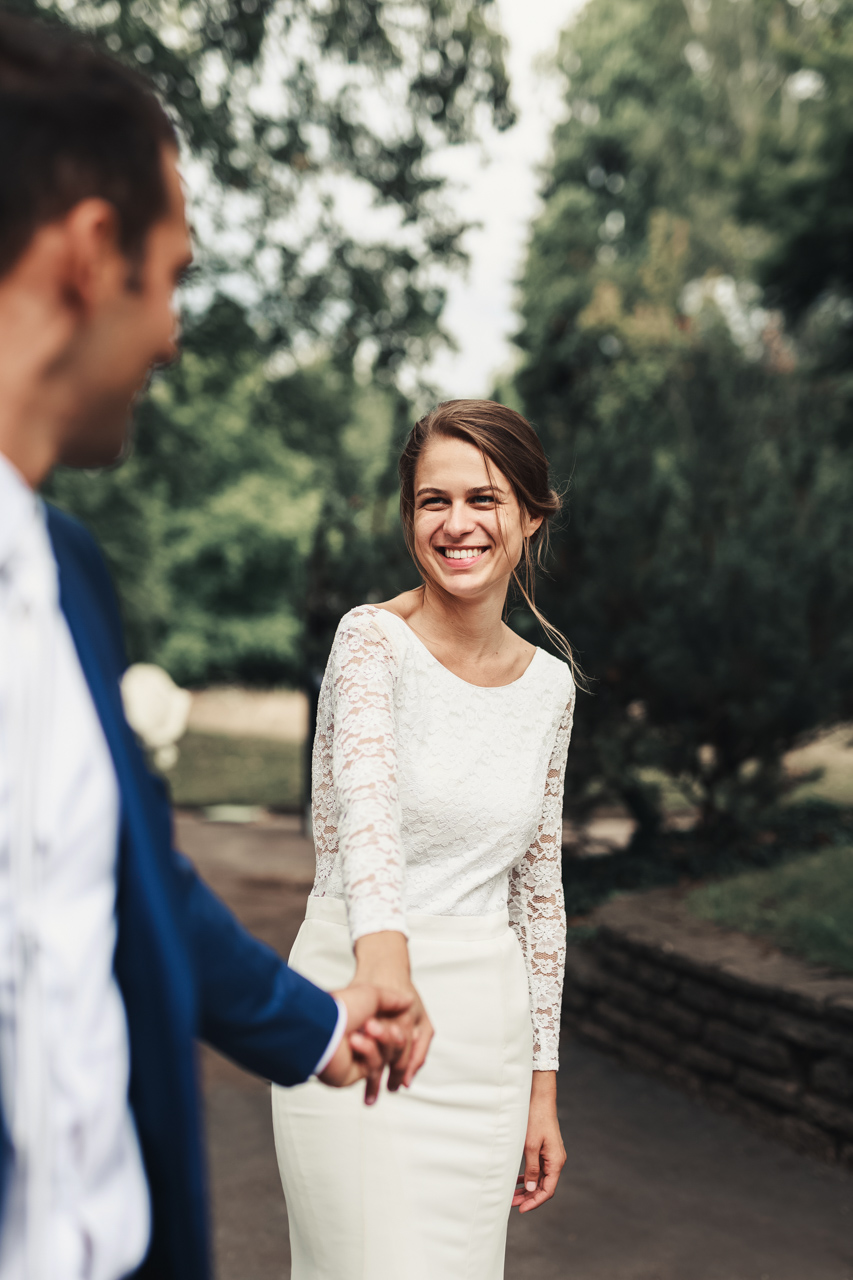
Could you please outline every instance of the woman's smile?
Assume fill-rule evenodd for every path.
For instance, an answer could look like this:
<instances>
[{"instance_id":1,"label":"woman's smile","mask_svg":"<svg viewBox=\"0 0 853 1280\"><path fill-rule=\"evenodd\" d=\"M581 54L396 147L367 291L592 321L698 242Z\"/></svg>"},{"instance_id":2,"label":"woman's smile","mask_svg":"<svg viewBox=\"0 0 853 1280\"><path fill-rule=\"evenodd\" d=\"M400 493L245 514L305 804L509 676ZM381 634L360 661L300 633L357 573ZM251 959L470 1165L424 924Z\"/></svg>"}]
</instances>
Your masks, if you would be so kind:
<instances>
[{"instance_id":1,"label":"woman's smile","mask_svg":"<svg viewBox=\"0 0 853 1280\"><path fill-rule=\"evenodd\" d=\"M490 548L484 546L475 546L457 547L439 546L435 548L442 557L453 563L455 568L467 568L479 562Z\"/></svg>"}]
</instances>

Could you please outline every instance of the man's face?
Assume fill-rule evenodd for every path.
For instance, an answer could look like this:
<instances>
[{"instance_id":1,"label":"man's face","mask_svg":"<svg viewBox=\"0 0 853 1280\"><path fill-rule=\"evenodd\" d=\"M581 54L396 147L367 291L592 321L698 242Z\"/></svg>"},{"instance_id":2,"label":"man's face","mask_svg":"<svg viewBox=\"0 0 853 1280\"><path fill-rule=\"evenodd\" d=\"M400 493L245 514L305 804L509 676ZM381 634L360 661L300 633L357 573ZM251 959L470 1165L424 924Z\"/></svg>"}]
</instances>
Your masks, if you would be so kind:
<instances>
[{"instance_id":1,"label":"man's face","mask_svg":"<svg viewBox=\"0 0 853 1280\"><path fill-rule=\"evenodd\" d=\"M92 468L109 465L120 458L129 434L133 406L154 367L172 362L178 354L178 320L175 309L175 292L193 258L185 211L185 203L174 148L163 148L163 166L168 198L168 212L148 232L141 263L130 263L117 251L113 272L81 330L71 356L79 370L77 405L65 436L61 460L66 465Z\"/></svg>"}]
</instances>

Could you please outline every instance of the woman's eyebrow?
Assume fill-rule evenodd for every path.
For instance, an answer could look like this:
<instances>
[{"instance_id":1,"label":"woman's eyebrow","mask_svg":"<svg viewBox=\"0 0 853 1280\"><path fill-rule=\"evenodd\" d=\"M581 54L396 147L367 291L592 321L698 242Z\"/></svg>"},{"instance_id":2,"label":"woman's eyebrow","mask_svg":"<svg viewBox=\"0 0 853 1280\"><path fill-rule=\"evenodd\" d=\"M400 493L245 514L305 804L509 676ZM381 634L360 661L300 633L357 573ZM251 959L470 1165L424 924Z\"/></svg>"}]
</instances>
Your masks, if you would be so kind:
<instances>
[{"instance_id":1,"label":"woman's eyebrow","mask_svg":"<svg viewBox=\"0 0 853 1280\"><path fill-rule=\"evenodd\" d=\"M492 493L501 495L505 492L498 486L490 485L467 488L466 494L471 495ZM429 486L425 486L417 490L416 498L426 494L433 494L445 496L448 491L435 487Z\"/></svg>"}]
</instances>

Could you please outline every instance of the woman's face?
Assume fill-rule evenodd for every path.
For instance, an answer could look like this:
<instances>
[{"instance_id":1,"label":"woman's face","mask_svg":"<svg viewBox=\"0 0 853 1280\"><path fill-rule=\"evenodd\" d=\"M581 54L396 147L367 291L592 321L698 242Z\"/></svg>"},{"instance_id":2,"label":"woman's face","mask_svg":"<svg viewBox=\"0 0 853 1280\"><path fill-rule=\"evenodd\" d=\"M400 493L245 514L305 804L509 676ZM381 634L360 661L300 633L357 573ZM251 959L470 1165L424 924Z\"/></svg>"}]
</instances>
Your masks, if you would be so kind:
<instances>
[{"instance_id":1,"label":"woman's face","mask_svg":"<svg viewBox=\"0 0 853 1280\"><path fill-rule=\"evenodd\" d=\"M541 525L541 517L532 519L523 512L505 475L491 462L488 467L482 453L467 441L435 435L424 448L416 469L414 532L417 558L431 579L449 593L458 597L475 597L495 591L506 592L510 574L521 558L524 540Z\"/></svg>"}]
</instances>

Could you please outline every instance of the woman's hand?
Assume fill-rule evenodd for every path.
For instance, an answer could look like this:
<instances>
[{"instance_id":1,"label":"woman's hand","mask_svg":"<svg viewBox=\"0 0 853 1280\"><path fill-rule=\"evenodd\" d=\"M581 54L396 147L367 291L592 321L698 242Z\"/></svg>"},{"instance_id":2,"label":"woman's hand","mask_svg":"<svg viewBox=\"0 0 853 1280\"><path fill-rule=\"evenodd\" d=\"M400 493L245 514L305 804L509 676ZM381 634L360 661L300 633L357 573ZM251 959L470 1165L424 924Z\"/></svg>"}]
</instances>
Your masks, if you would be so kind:
<instances>
[{"instance_id":1,"label":"woman's hand","mask_svg":"<svg viewBox=\"0 0 853 1280\"><path fill-rule=\"evenodd\" d=\"M408 1087L423 1064L434 1032L429 1018L418 993L411 981L408 949L405 935L396 931L383 931L361 936L354 945L357 967L353 984L366 983L409 998L411 1003L407 1010L394 1019L394 1024L402 1035L403 1043L390 1064L388 1088L393 1091L403 1085Z\"/></svg>"},{"instance_id":2,"label":"woman's hand","mask_svg":"<svg viewBox=\"0 0 853 1280\"><path fill-rule=\"evenodd\" d=\"M534 1071L533 1075L527 1132L524 1151L524 1173L520 1176L518 1188L511 1203L522 1213L529 1212L553 1197L566 1157L557 1116L556 1097L556 1071Z\"/></svg>"}]
</instances>

